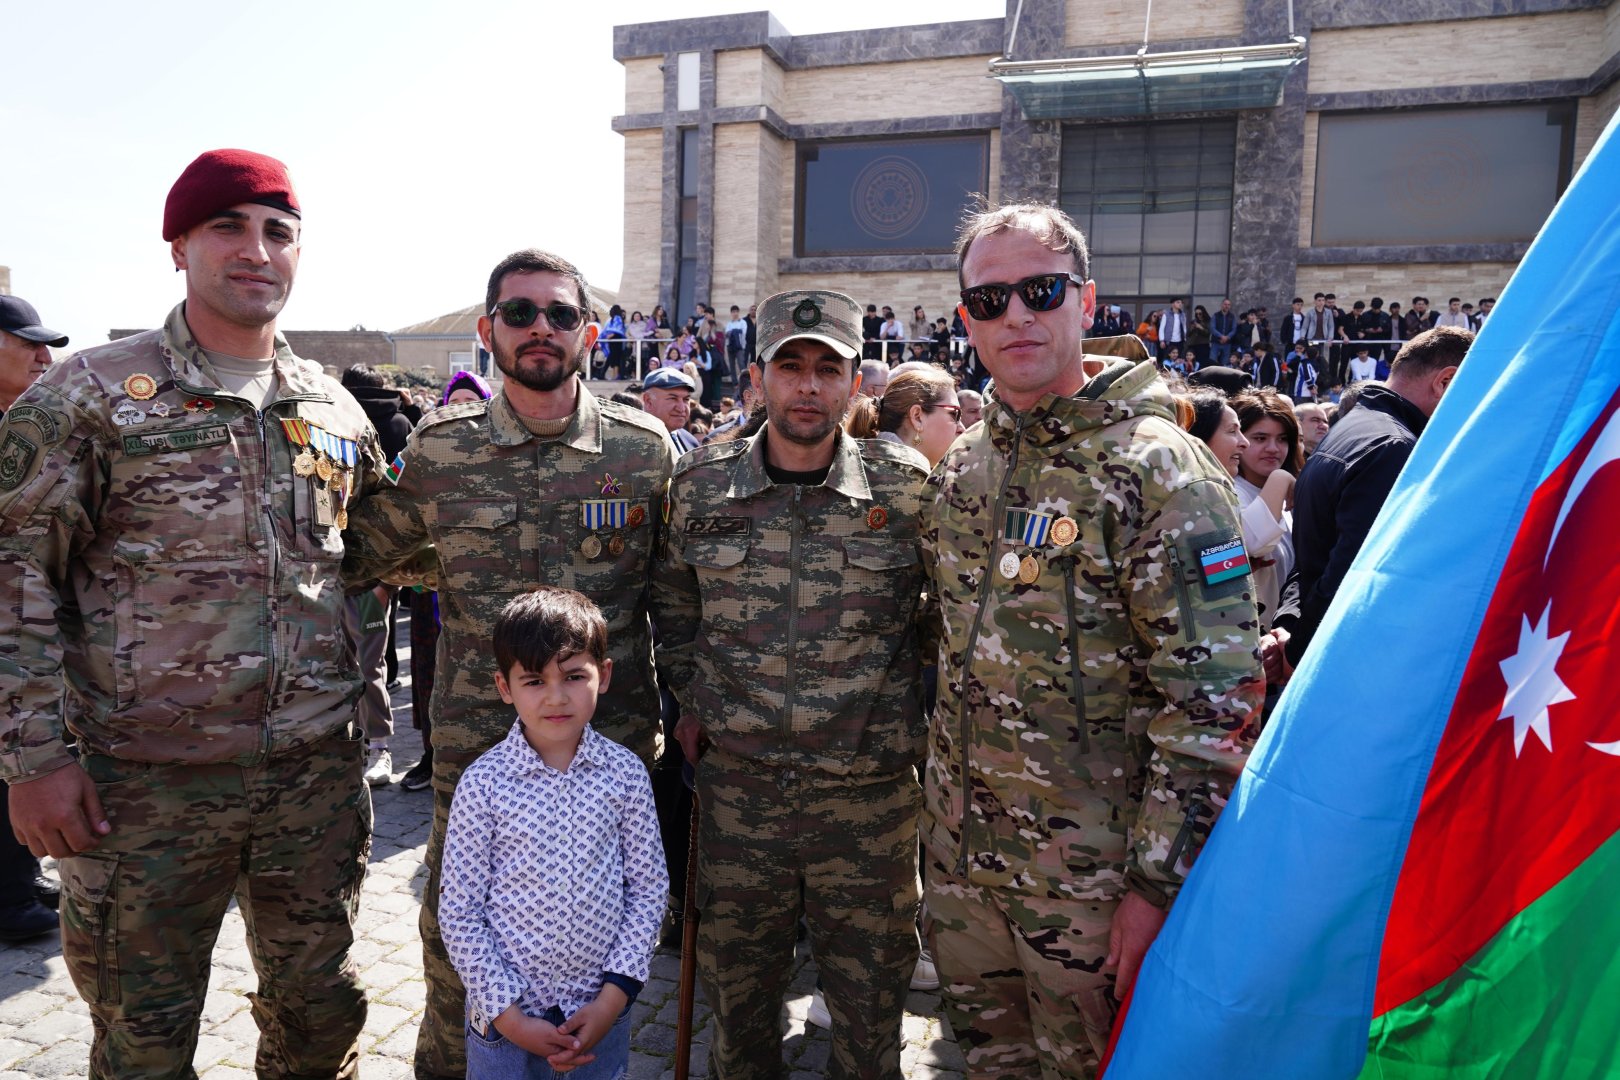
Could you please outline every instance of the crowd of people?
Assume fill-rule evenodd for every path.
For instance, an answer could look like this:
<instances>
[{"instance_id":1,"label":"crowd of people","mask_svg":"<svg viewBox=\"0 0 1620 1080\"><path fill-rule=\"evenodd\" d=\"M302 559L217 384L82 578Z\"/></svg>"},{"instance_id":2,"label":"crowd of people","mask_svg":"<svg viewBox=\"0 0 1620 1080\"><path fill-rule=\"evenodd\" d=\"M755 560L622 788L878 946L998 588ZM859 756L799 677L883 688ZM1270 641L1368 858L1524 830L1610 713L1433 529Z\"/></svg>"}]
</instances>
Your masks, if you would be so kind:
<instances>
[{"instance_id":1,"label":"crowd of people","mask_svg":"<svg viewBox=\"0 0 1620 1080\"><path fill-rule=\"evenodd\" d=\"M1221 812L1278 692L1299 660L1473 336L1463 327L1423 328L1400 346L1385 381L1358 381L1327 407L1224 363L1169 374L1139 335L1105 331L1083 235L1053 206L991 207L965 218L958 244L962 328L988 383L956 374L939 352L891 366L867 328L876 311L833 289L798 289L764 298L742 323L737 389L702 440L690 428L696 379L665 364L607 399L581 379L608 327L590 320L588 284L569 260L529 248L492 270L477 331L504 381L458 375L411 425L416 400L365 367L331 380L275 331L301 255L301 205L281 162L246 151L209 151L187 167L169 194L162 233L186 294L161 327L32 371L55 334L26 303L0 302L5 364L25 363L0 420L0 771L9 786L8 899L57 900L64 959L94 1021L90 1077L188 1075L219 922L234 896L248 925L261 1076L354 1077L367 1002L350 955L370 840L369 783L386 782L387 609L401 589L411 605L414 687L431 754L405 777L434 792L420 930L427 993L416 1044L417 1077L619 1076L626 1068L630 1007L684 916L679 883L690 881L698 976L713 1015L712 1074L725 1080L781 1074L781 1013L801 924L816 956L832 1076L898 1078L906 989L934 985L971 1074L1092 1077L1138 969ZM33 860L57 858L59 898Z\"/></svg>"}]
</instances>

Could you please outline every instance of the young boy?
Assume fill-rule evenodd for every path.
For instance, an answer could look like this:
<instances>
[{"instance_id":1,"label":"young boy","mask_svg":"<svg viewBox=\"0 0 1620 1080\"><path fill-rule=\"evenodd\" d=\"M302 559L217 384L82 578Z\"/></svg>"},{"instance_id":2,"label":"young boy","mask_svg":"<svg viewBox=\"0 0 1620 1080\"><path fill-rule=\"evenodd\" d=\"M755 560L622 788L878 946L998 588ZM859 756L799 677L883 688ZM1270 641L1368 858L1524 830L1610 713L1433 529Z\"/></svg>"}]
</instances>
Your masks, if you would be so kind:
<instances>
[{"instance_id":1,"label":"young boy","mask_svg":"<svg viewBox=\"0 0 1620 1080\"><path fill-rule=\"evenodd\" d=\"M493 630L497 690L518 715L510 734L467 769L456 790L446 834L439 915L446 950L467 990L467 1078L548 1077L565 1070L573 1080L617 1076L628 1066L629 1006L647 977L668 887L648 773L634 754L588 727L599 696L611 679L604 616L588 598L571 590L541 587L506 604Z\"/></svg>"}]
</instances>

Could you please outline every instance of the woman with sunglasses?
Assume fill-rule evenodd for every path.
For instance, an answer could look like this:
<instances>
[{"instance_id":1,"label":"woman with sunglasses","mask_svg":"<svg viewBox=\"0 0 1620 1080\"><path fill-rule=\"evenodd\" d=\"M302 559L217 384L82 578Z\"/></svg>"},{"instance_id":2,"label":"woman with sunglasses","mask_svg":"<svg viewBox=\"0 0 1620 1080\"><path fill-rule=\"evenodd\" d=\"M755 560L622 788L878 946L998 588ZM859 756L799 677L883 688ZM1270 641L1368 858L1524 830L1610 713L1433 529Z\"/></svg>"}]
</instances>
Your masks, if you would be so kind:
<instances>
[{"instance_id":1,"label":"woman with sunglasses","mask_svg":"<svg viewBox=\"0 0 1620 1080\"><path fill-rule=\"evenodd\" d=\"M932 367L904 371L891 379L881 398L859 396L845 423L846 433L860 439L880 438L910 446L927 458L930 466L937 465L963 428L955 382L945 370Z\"/></svg>"}]
</instances>

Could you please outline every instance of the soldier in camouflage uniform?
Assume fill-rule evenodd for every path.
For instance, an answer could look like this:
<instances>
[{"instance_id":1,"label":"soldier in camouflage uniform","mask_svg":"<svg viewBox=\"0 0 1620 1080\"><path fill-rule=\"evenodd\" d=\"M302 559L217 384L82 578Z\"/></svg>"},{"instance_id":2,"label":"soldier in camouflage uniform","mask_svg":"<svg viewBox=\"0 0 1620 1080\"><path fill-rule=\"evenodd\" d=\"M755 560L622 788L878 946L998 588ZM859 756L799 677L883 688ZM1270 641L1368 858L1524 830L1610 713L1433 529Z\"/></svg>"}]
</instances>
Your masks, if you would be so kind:
<instances>
[{"instance_id":1,"label":"soldier in camouflage uniform","mask_svg":"<svg viewBox=\"0 0 1620 1080\"><path fill-rule=\"evenodd\" d=\"M381 482L382 462L373 429L355 400L316 365L295 356L274 329L299 261L299 207L281 162L242 151L212 151L191 164L170 193L163 232L186 276L186 299L159 329L85 351L52 368L6 413L0 441L0 759L20 840L61 859L63 955L95 1024L88 1075L109 1080L190 1076L215 938L233 894L240 904L259 981L252 1011L261 1031L256 1070L261 1077L354 1077L367 1005L349 951L372 819L355 708L362 686L342 626L340 522L355 494ZM65 729L78 737L79 761L63 745Z\"/></svg>"},{"instance_id":2,"label":"soldier in camouflage uniform","mask_svg":"<svg viewBox=\"0 0 1620 1080\"><path fill-rule=\"evenodd\" d=\"M692 451L680 459L671 489L666 557L659 563L654 593L660 664L685 708L679 731L689 759L696 760L698 729L713 745L696 767L700 803L698 956L705 994L717 1021L711 1059L719 1080L781 1075L781 1013L801 913L806 916L833 1024L830 1077L898 1077L902 1003L916 959L918 764L923 753L916 623L922 583L916 527L927 460L904 444L850 439L838 426L859 382L860 314L852 299L836 292L779 293L760 305L761 359L751 369L771 417L757 435Z\"/></svg>"},{"instance_id":3,"label":"soldier in camouflage uniform","mask_svg":"<svg viewBox=\"0 0 1620 1080\"><path fill-rule=\"evenodd\" d=\"M594 397L576 375L595 338L586 283L572 263L532 249L505 258L491 274L479 334L507 379L493 398L439 408L418 425L392 470L396 482L366 500L350 518L343 576L353 586L388 574L401 581L435 561L442 626L437 648L437 678L430 703L435 811L426 857L430 874L420 919L428 994L415 1053L418 1077L457 1077L466 1073L464 991L440 938L437 911L443 844L454 790L464 769L509 733L512 713L496 693L491 637L496 618L509 599L546 584L582 592L600 607L607 621L615 678L601 698L593 724L599 732L633 750L651 767L662 741L647 605L651 559L675 453L661 422L641 411Z\"/></svg>"},{"instance_id":4,"label":"soldier in camouflage uniform","mask_svg":"<svg viewBox=\"0 0 1620 1080\"><path fill-rule=\"evenodd\" d=\"M959 439L930 478L922 518L924 559L942 620L939 696L924 781L927 908L949 1018L973 1076L1092 1077L1123 995L1253 745L1263 688L1256 613L1231 483L1203 446L1178 428L1172 399L1139 341L1131 337L1080 343L1095 304L1083 236L1060 211L1025 204L971 217L958 247L970 338L996 380L983 423Z\"/></svg>"}]
</instances>

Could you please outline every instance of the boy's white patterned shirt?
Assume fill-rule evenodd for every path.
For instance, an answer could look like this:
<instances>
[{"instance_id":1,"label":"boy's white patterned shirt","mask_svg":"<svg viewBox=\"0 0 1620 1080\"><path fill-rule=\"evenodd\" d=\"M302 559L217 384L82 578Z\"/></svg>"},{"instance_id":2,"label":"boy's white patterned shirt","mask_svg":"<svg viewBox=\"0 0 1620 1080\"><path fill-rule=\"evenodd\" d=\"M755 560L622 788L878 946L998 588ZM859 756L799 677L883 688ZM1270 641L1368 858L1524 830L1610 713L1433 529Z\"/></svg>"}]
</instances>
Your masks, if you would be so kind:
<instances>
[{"instance_id":1,"label":"boy's white patterned shirt","mask_svg":"<svg viewBox=\"0 0 1620 1080\"><path fill-rule=\"evenodd\" d=\"M635 754L586 727L578 752L565 773L550 769L525 739L520 724L467 769L457 785L446 834L438 919L446 950L464 984L474 1024L488 1025L515 1001L525 1015L538 1016L553 1005L568 1016L595 999L608 972L645 982L666 902L668 882L647 770Z\"/></svg>"}]
</instances>

